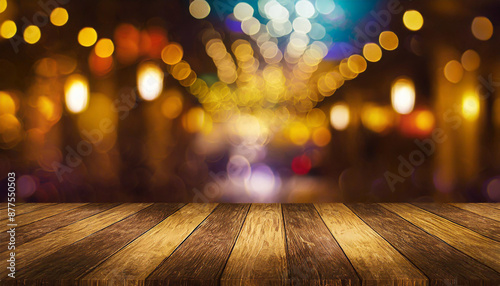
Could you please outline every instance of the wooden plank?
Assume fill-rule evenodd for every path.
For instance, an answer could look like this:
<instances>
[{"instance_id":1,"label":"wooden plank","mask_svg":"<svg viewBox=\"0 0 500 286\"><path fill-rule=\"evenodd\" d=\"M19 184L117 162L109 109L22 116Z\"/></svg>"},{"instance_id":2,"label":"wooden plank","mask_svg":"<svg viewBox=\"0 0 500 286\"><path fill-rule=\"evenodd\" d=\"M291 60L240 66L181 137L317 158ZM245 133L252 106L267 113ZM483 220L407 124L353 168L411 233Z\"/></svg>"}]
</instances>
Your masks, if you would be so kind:
<instances>
[{"instance_id":1,"label":"wooden plank","mask_svg":"<svg viewBox=\"0 0 500 286\"><path fill-rule=\"evenodd\" d=\"M355 271L340 247L331 234L312 204L283 204L283 210L284 220L287 243L287 259L290 283L294 284L317 285L360 285L360 281Z\"/></svg>"},{"instance_id":2,"label":"wooden plank","mask_svg":"<svg viewBox=\"0 0 500 286\"><path fill-rule=\"evenodd\" d=\"M44 235L59 228L73 223L118 205L119 204L111 204L91 203L51 217L16 228L16 247L17 247L24 243L28 242ZM0 233L0 237L4 238L0 243L0 250L7 249L6 233Z\"/></svg>"},{"instance_id":3,"label":"wooden plank","mask_svg":"<svg viewBox=\"0 0 500 286\"><path fill-rule=\"evenodd\" d=\"M41 220L66 211L85 205L84 203L66 203L64 204L58 204L50 206L20 215L16 216L16 221L17 227ZM0 220L0 232L6 231L10 228L6 225L8 224L8 219Z\"/></svg>"},{"instance_id":4,"label":"wooden plank","mask_svg":"<svg viewBox=\"0 0 500 286\"><path fill-rule=\"evenodd\" d=\"M479 205L482 205L498 209L500 209L500 203L482 203Z\"/></svg>"},{"instance_id":5,"label":"wooden plank","mask_svg":"<svg viewBox=\"0 0 500 286\"><path fill-rule=\"evenodd\" d=\"M466 228L410 204L382 204L382 206L396 213L408 221L421 228L430 234L436 236L457 249L496 270L500 273L500 244L494 241Z\"/></svg>"},{"instance_id":6,"label":"wooden plank","mask_svg":"<svg viewBox=\"0 0 500 286\"><path fill-rule=\"evenodd\" d=\"M280 285L284 284L287 278L286 263L286 244L284 234L283 218L280 204L253 204L250 209L240 234L227 263L221 279L221 285L228 285L243 284L248 285Z\"/></svg>"},{"instance_id":7,"label":"wooden plank","mask_svg":"<svg viewBox=\"0 0 500 286\"><path fill-rule=\"evenodd\" d=\"M147 276L165 259L180 245L207 216L213 211L217 204L189 204L167 218L118 252L81 279L81 285L94 285L100 281L109 281L108 285L123 285L125 280L131 283L143 283Z\"/></svg>"},{"instance_id":8,"label":"wooden plank","mask_svg":"<svg viewBox=\"0 0 500 286\"><path fill-rule=\"evenodd\" d=\"M52 283L55 281L75 281L81 276L85 274L126 245L176 211L184 205L182 204L154 204L83 239L73 244L64 247L58 251L35 261L27 266L19 270L19 279L24 279L33 281L39 284L48 283Z\"/></svg>"},{"instance_id":9,"label":"wooden plank","mask_svg":"<svg viewBox=\"0 0 500 286\"><path fill-rule=\"evenodd\" d=\"M14 204L16 205L14 208L17 216L34 211L45 208L49 206L56 205L55 203L24 203L20 204Z\"/></svg>"},{"instance_id":10,"label":"wooden plank","mask_svg":"<svg viewBox=\"0 0 500 286\"><path fill-rule=\"evenodd\" d=\"M492 269L452 247L441 240L431 235L397 215L377 204L347 204L347 206L375 231L385 239L425 274L429 279L429 285L497 285L500 281L500 274Z\"/></svg>"},{"instance_id":11,"label":"wooden plank","mask_svg":"<svg viewBox=\"0 0 500 286\"><path fill-rule=\"evenodd\" d=\"M28 242L17 247L16 252L17 263L17 268L20 269L37 260L43 257L53 253L102 229L127 217L151 205L150 203L135 203L133 204L123 204L107 210L69 225L53 231L41 237ZM0 268L0 277L5 277L8 271L6 268ZM2 253L0 257L7 257L7 253Z\"/></svg>"},{"instance_id":12,"label":"wooden plank","mask_svg":"<svg viewBox=\"0 0 500 286\"><path fill-rule=\"evenodd\" d=\"M314 204L319 213L361 278L364 285L427 285L428 279L410 262L377 233L367 225L355 214L343 204Z\"/></svg>"},{"instance_id":13,"label":"wooden plank","mask_svg":"<svg viewBox=\"0 0 500 286\"><path fill-rule=\"evenodd\" d=\"M191 284L202 285L217 285L225 265L243 224L244 220L249 208L249 204L220 204L206 219L170 256L167 260L163 261L146 279L146 285L159 285L180 284L187 285Z\"/></svg>"},{"instance_id":14,"label":"wooden plank","mask_svg":"<svg viewBox=\"0 0 500 286\"><path fill-rule=\"evenodd\" d=\"M447 204L425 203L416 203L414 205L444 218L455 223L474 231L484 236L497 241L500 241L500 222L487 218L465 210Z\"/></svg>"},{"instance_id":15,"label":"wooden plank","mask_svg":"<svg viewBox=\"0 0 500 286\"><path fill-rule=\"evenodd\" d=\"M479 204L469 203L452 203L451 205L477 214L485 217L499 221L500 221L500 210L490 207Z\"/></svg>"}]
</instances>

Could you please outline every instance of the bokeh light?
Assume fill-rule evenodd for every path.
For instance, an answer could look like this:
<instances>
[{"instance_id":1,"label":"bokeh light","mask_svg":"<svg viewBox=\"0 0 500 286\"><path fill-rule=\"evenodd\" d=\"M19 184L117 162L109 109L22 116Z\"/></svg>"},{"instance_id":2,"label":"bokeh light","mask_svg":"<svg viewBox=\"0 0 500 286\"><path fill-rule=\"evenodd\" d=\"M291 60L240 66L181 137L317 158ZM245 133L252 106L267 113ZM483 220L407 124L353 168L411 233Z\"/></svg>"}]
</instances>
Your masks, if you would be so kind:
<instances>
[{"instance_id":1,"label":"bokeh light","mask_svg":"<svg viewBox=\"0 0 500 286\"><path fill-rule=\"evenodd\" d=\"M371 62L377 62L381 59L382 55L382 51L378 45L374 43L367 43L363 48L363 55L366 59L367 60Z\"/></svg>"},{"instance_id":2,"label":"bokeh light","mask_svg":"<svg viewBox=\"0 0 500 286\"><path fill-rule=\"evenodd\" d=\"M462 105L462 114L465 119L469 121L474 121L478 119L480 112L480 105L479 96L476 94L472 92L468 92L463 96Z\"/></svg>"},{"instance_id":3,"label":"bokeh light","mask_svg":"<svg viewBox=\"0 0 500 286\"><path fill-rule=\"evenodd\" d=\"M394 110L401 114L406 114L410 113L413 109L415 104L415 88L412 80L407 78L403 77L395 80L392 85L391 94L391 102Z\"/></svg>"},{"instance_id":4,"label":"bokeh light","mask_svg":"<svg viewBox=\"0 0 500 286\"><path fill-rule=\"evenodd\" d=\"M412 31L416 31L420 30L423 25L424 21L423 17L422 16L419 11L413 10L409 10L404 13L403 18L403 22L406 28L407 28Z\"/></svg>"},{"instance_id":5,"label":"bokeh light","mask_svg":"<svg viewBox=\"0 0 500 286\"><path fill-rule=\"evenodd\" d=\"M140 96L147 101L151 101L155 99L160 95L163 90L163 86L164 74L160 67L156 64L151 62L144 62L138 67L137 74L137 84Z\"/></svg>"},{"instance_id":6,"label":"bokeh light","mask_svg":"<svg viewBox=\"0 0 500 286\"><path fill-rule=\"evenodd\" d=\"M383 31L379 36L379 42L382 47L386 50L387 50L391 51L396 49L397 48L399 44L399 40L397 36L394 32L390 31Z\"/></svg>"},{"instance_id":7,"label":"bokeh light","mask_svg":"<svg viewBox=\"0 0 500 286\"><path fill-rule=\"evenodd\" d=\"M96 55L102 58L106 58L111 56L113 54L114 50L114 45L111 39L110 39L105 38L101 39L96 43L95 50Z\"/></svg>"},{"instance_id":8,"label":"bokeh light","mask_svg":"<svg viewBox=\"0 0 500 286\"><path fill-rule=\"evenodd\" d=\"M161 107L161 111L164 116L169 119L174 119L178 117L181 113L183 109L183 98L181 93L176 89L172 89L165 92L167 97L163 102Z\"/></svg>"},{"instance_id":9,"label":"bokeh light","mask_svg":"<svg viewBox=\"0 0 500 286\"><path fill-rule=\"evenodd\" d=\"M330 115L330 122L333 128L340 131L344 130L348 127L350 120L350 111L348 105L344 103L337 103L331 108Z\"/></svg>"},{"instance_id":10,"label":"bokeh light","mask_svg":"<svg viewBox=\"0 0 500 286\"><path fill-rule=\"evenodd\" d=\"M473 20L471 27L472 33L474 37L482 41L486 41L490 39L492 37L493 33L493 25L489 19L485 17L479 16L481 17L475 17Z\"/></svg>"},{"instance_id":11,"label":"bokeh light","mask_svg":"<svg viewBox=\"0 0 500 286\"><path fill-rule=\"evenodd\" d=\"M50 15L50 20L53 25L57 26L61 26L65 25L68 21L69 17L67 10L61 7L58 7L53 10L52 11Z\"/></svg>"},{"instance_id":12,"label":"bokeh light","mask_svg":"<svg viewBox=\"0 0 500 286\"><path fill-rule=\"evenodd\" d=\"M235 6L233 11L235 18L241 22L251 18L253 17L254 10L252 6L247 3L243 2L240 2Z\"/></svg>"},{"instance_id":13,"label":"bokeh light","mask_svg":"<svg viewBox=\"0 0 500 286\"><path fill-rule=\"evenodd\" d=\"M192 16L197 19L201 19L205 18L209 15L211 8L210 10L210 5L204 0L193 0L189 6L189 11Z\"/></svg>"},{"instance_id":14,"label":"bokeh light","mask_svg":"<svg viewBox=\"0 0 500 286\"><path fill-rule=\"evenodd\" d=\"M79 44L85 47L89 47L93 45L94 45L97 40L97 33L94 28L88 27L84 27L86 28L81 29L78 35L78 40Z\"/></svg>"},{"instance_id":15,"label":"bokeh light","mask_svg":"<svg viewBox=\"0 0 500 286\"><path fill-rule=\"evenodd\" d=\"M183 49L181 45L177 43L170 43L162 50L161 57L164 62L169 65L174 65L178 63L182 60L183 56Z\"/></svg>"},{"instance_id":16,"label":"bokeh light","mask_svg":"<svg viewBox=\"0 0 500 286\"><path fill-rule=\"evenodd\" d=\"M480 65L481 60L479 54L475 51L471 49L469 49L463 53L461 59L461 63L463 67L466 71L473 71L478 69Z\"/></svg>"},{"instance_id":17,"label":"bokeh light","mask_svg":"<svg viewBox=\"0 0 500 286\"><path fill-rule=\"evenodd\" d=\"M15 115L16 109L16 105L14 100L8 93L0 91L0 115L6 114L10 114Z\"/></svg>"},{"instance_id":18,"label":"bokeh light","mask_svg":"<svg viewBox=\"0 0 500 286\"><path fill-rule=\"evenodd\" d=\"M17 28L16 23L10 20L6 20L8 21L3 22L1 26L0 27L0 34L3 38L8 39L12 38L17 32Z\"/></svg>"},{"instance_id":19,"label":"bokeh light","mask_svg":"<svg viewBox=\"0 0 500 286\"><path fill-rule=\"evenodd\" d=\"M87 79L83 76L78 74L75 74L68 77L64 85L66 106L69 111L73 113L79 113L83 111L87 108L88 104L89 91L88 88L88 83Z\"/></svg>"},{"instance_id":20,"label":"bokeh light","mask_svg":"<svg viewBox=\"0 0 500 286\"><path fill-rule=\"evenodd\" d=\"M38 42L40 40L41 36L41 33L40 28L34 25L29 25L24 31L23 36L26 43L30 44L34 44Z\"/></svg>"},{"instance_id":21,"label":"bokeh light","mask_svg":"<svg viewBox=\"0 0 500 286\"><path fill-rule=\"evenodd\" d=\"M308 174L310 170L312 165L309 157L305 155L301 155L294 158L291 165L292 169L295 174L302 175Z\"/></svg>"},{"instance_id":22,"label":"bokeh light","mask_svg":"<svg viewBox=\"0 0 500 286\"><path fill-rule=\"evenodd\" d=\"M0 13L4 12L7 8L8 5L7 0L0 0Z\"/></svg>"},{"instance_id":23,"label":"bokeh light","mask_svg":"<svg viewBox=\"0 0 500 286\"><path fill-rule=\"evenodd\" d=\"M451 60L445 65L444 70L444 75L446 79L452 83L456 83L460 82L463 76L463 68L459 61L453 60Z\"/></svg>"}]
</instances>

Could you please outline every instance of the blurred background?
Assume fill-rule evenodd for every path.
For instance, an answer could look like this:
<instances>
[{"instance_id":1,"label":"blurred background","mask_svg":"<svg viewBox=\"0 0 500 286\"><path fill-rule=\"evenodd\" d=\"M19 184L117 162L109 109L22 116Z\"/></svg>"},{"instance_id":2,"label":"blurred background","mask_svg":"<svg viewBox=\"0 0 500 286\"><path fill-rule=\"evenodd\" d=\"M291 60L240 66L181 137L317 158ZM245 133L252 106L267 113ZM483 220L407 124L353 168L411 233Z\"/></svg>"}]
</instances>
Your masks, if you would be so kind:
<instances>
[{"instance_id":1,"label":"blurred background","mask_svg":"<svg viewBox=\"0 0 500 286\"><path fill-rule=\"evenodd\" d=\"M22 1L0 0L0 181L7 187L7 172L16 172L18 201L35 202L402 202L425 201L450 202L500 202L500 2L495 0L374 1L348 0L166 0L136 1L124 0L80 1L58 0ZM2 188L2 201L6 200L8 187Z\"/></svg>"}]
</instances>

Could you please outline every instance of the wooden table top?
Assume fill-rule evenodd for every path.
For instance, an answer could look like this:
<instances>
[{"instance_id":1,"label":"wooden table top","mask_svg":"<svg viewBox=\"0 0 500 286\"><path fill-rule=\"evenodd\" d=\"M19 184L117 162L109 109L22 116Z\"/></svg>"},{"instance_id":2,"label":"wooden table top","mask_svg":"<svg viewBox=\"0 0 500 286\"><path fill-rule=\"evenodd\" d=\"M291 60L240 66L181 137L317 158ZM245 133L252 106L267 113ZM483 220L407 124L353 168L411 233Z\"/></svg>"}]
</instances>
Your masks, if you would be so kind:
<instances>
[{"instance_id":1,"label":"wooden table top","mask_svg":"<svg viewBox=\"0 0 500 286\"><path fill-rule=\"evenodd\" d=\"M90 203L86 204L22 204L16 207L16 279L8 278L5 260L9 258L6 207L5 203L0 206L2 214L0 249L4 266L0 267L2 285L235 285L500 285L500 204L433 204L429 203L407 204L181 204L149 203L117 204Z\"/></svg>"}]
</instances>

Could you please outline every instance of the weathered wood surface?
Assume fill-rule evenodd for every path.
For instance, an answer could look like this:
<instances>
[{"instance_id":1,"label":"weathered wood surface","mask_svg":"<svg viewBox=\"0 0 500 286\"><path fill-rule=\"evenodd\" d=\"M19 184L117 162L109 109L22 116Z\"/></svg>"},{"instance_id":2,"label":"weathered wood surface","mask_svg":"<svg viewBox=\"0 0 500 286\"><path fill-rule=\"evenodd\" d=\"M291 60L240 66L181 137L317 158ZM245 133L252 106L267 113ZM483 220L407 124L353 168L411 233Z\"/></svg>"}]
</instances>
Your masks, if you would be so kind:
<instances>
[{"instance_id":1,"label":"weathered wood surface","mask_svg":"<svg viewBox=\"0 0 500 286\"><path fill-rule=\"evenodd\" d=\"M500 286L500 247L499 208L497 204L254 204L93 204L24 204L16 206L19 225L16 229L16 279L7 277L8 235L4 230L0 235L0 258L4 266L0 267L0 285L246 285L485 285ZM2 215L0 222L8 218Z\"/></svg>"}]
</instances>

